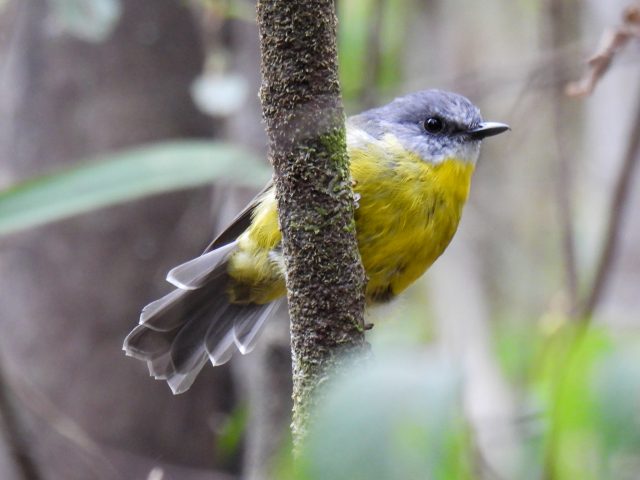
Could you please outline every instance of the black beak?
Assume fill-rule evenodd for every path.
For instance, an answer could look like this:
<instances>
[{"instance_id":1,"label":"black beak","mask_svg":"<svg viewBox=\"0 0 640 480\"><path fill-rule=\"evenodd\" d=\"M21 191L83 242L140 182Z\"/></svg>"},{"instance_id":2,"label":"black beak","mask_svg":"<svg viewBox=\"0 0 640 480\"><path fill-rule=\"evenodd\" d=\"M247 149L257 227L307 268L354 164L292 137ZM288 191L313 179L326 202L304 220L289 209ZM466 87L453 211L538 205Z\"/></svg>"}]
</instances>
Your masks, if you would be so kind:
<instances>
[{"instance_id":1,"label":"black beak","mask_svg":"<svg viewBox=\"0 0 640 480\"><path fill-rule=\"evenodd\" d=\"M508 125L502 123L494 122L483 122L478 125L474 128L467 131L466 133L471 139L476 140L481 140L487 137L493 136L504 132L511 129Z\"/></svg>"}]
</instances>

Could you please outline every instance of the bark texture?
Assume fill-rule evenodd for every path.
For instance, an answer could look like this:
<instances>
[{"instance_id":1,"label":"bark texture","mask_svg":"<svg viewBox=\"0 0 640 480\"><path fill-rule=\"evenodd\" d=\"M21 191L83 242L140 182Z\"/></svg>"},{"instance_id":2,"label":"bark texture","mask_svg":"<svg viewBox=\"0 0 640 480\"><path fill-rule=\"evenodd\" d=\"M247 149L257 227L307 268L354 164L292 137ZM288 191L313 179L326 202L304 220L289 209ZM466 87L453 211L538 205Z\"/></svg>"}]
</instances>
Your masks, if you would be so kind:
<instances>
[{"instance_id":1,"label":"bark texture","mask_svg":"<svg viewBox=\"0 0 640 480\"><path fill-rule=\"evenodd\" d=\"M316 389L343 360L343 354L360 350L364 347L363 321L365 277L355 239L354 203L346 152L344 118L337 72L336 20L333 0L261 0L257 7L262 59L262 76L261 99L267 132L270 157L275 170L275 179L286 271L291 329L293 365L293 414L292 431L297 444L304 435Z\"/></svg>"}]
</instances>

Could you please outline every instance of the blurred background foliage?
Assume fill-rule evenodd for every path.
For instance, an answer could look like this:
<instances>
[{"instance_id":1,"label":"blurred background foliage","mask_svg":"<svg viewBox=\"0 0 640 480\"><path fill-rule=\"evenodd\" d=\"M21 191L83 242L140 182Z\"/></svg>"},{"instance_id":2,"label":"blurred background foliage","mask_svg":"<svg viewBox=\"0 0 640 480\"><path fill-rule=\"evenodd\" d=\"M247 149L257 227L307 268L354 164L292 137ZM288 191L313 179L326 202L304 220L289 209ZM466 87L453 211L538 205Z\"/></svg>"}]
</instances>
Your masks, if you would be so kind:
<instances>
[{"instance_id":1,"label":"blurred background foliage","mask_svg":"<svg viewBox=\"0 0 640 480\"><path fill-rule=\"evenodd\" d=\"M443 259L396 304L371 312L373 361L344 373L320 398L314 429L295 466L287 454L290 367L286 317L268 328L256 352L206 372L189 393L173 398L165 386L146 377L145 367L122 357L120 343L144 304L167 290L162 279L168 268L197 254L268 178L258 100L259 61L253 2L246 0L4 0L0 2L0 187L0 298L2 322L0 388L3 441L0 457L0 478L361 479L637 479L640 474L640 231L638 175L640 41L632 39L618 54L590 97L567 98L565 84L581 77L604 32L622 23L622 11L634 1L560 0L337 0L341 78L346 111L355 113L409 91L433 87L461 92L481 106L485 118L510 123L513 131L485 144L460 230Z\"/></svg>"}]
</instances>

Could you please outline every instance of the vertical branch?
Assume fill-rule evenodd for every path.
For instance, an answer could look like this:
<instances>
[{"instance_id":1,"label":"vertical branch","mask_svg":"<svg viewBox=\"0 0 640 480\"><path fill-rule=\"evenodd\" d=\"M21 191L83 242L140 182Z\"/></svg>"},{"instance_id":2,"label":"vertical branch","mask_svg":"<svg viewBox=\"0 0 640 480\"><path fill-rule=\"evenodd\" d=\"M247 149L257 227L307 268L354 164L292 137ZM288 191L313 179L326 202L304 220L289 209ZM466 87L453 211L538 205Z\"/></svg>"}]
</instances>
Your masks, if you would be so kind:
<instances>
[{"instance_id":1,"label":"vertical branch","mask_svg":"<svg viewBox=\"0 0 640 480\"><path fill-rule=\"evenodd\" d=\"M305 434L316 389L343 360L342 353L361 351L364 346L364 274L357 247L353 214L354 206L346 147L344 118L337 72L336 19L333 0L259 0L257 8L261 48L263 81L260 93L273 166L284 257L290 314L293 366L293 440L298 444Z\"/></svg>"},{"instance_id":2,"label":"vertical branch","mask_svg":"<svg viewBox=\"0 0 640 480\"><path fill-rule=\"evenodd\" d=\"M570 318L574 319L578 308L578 276L576 256L572 201L573 197L573 172L572 163L575 159L571 158L565 147L565 143L569 140L567 127L571 124L564 88L566 81L562 65L554 61L551 69L553 113L553 133L557 153L555 185L559 217L565 281L565 289L568 299L566 313ZM558 374L558 379L555 385L550 410L550 424L545 448L543 480L558 480L558 453L561 433L557 416L561 396L566 385L565 370L560 370ZM549 47L552 52L561 51L569 37L571 19L578 17L575 11L579 8L569 0L547 0L545 21L548 26ZM578 342L569 342L572 352Z\"/></svg>"},{"instance_id":3,"label":"vertical branch","mask_svg":"<svg viewBox=\"0 0 640 480\"><path fill-rule=\"evenodd\" d=\"M563 67L560 63L554 61L552 71L553 132L557 155L557 166L555 182L555 186L561 234L561 241L566 294L568 298L568 312L570 316L575 315L578 303L578 276L575 245L575 237L572 210L573 179L572 158L567 154L565 146L568 136L566 127L571 124L564 93L564 86L565 82ZM567 27L567 19L570 18L567 14L568 7L565 0L549 0L547 7L547 19L549 27L550 48L553 52L561 50L565 43Z\"/></svg>"},{"instance_id":4,"label":"vertical branch","mask_svg":"<svg viewBox=\"0 0 640 480\"><path fill-rule=\"evenodd\" d=\"M613 191L611 203L611 213L606 229L602 246L598 256L596 270L593 281L583 300L574 305L571 311L572 317L579 321L568 343L568 352L565 368L559 371L554 394L553 408L557 410L560 398L567 387L567 372L578 347L580 340L589 326L592 315L604 291L615 257L625 209L628 199L631 185L640 153L640 95L638 95L636 108L627 148ZM565 92L570 96L584 96L592 93L596 85L609 67L615 53L631 39L640 37L640 7L635 6L626 9L623 15L624 24L614 31L608 32L603 38L597 53L590 60L590 70L581 80L567 85ZM553 418L546 448L544 479L551 480L558 478L556 454L559 447L559 435L558 422ZM562 19L562 0L551 0L550 19ZM562 29L565 25L561 22L556 25ZM556 28L555 33L564 31Z\"/></svg>"},{"instance_id":5,"label":"vertical branch","mask_svg":"<svg viewBox=\"0 0 640 480\"><path fill-rule=\"evenodd\" d=\"M592 315L604 292L616 253L623 217L640 152L640 92L639 92L635 114L625 155L613 189L611 204L611 214L605 231L603 243L597 259L593 281L580 306L579 314L585 327L589 324ZM624 9L622 16L622 24L615 28L607 30L602 36L598 49L589 61L589 69L583 78L567 85L566 91L569 96L581 97L591 94L611 65L616 54L632 40L640 40L640 2Z\"/></svg>"},{"instance_id":6,"label":"vertical branch","mask_svg":"<svg viewBox=\"0 0 640 480\"><path fill-rule=\"evenodd\" d=\"M627 148L613 191L610 210L611 214L608 221L593 281L580 312L581 317L585 323L589 321L604 292L619 242L619 238L622 222L630 191L631 183L634 177L640 154L640 92L635 109L635 116L631 129Z\"/></svg>"}]
</instances>

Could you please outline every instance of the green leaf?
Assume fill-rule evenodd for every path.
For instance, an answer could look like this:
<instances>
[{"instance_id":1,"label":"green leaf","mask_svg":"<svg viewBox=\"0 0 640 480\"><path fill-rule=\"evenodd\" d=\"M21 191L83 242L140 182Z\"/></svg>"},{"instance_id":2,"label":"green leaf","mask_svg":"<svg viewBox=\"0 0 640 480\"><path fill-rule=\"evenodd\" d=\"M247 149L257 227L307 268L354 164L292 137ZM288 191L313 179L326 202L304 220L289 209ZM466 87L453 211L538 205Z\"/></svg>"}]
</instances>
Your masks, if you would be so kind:
<instances>
[{"instance_id":1,"label":"green leaf","mask_svg":"<svg viewBox=\"0 0 640 480\"><path fill-rule=\"evenodd\" d=\"M73 168L26 181L0 192L0 236L105 207L163 192L205 185L215 180L224 179L248 186L262 186L271 175L267 164L249 153L231 145L210 141L173 141L146 146L106 155Z\"/></svg>"},{"instance_id":2,"label":"green leaf","mask_svg":"<svg viewBox=\"0 0 640 480\"><path fill-rule=\"evenodd\" d=\"M607 331L601 328L591 327L583 332L579 325L568 323L556 331L546 341L544 356L541 360L541 380L538 386L538 393L548 415L547 421L550 429L546 433L547 466L550 470L550 475L562 480L578 478L586 480L593 480L602 478L600 471L603 461L602 453L598 447L596 431L594 423L596 416L592 383L594 369L614 345Z\"/></svg>"}]
</instances>

